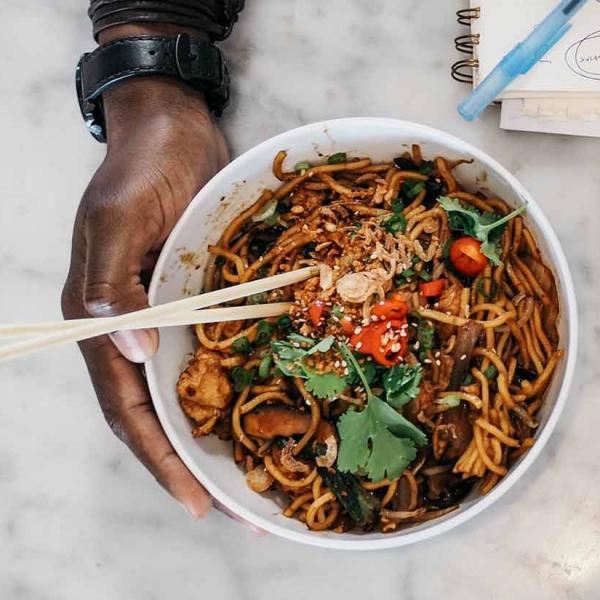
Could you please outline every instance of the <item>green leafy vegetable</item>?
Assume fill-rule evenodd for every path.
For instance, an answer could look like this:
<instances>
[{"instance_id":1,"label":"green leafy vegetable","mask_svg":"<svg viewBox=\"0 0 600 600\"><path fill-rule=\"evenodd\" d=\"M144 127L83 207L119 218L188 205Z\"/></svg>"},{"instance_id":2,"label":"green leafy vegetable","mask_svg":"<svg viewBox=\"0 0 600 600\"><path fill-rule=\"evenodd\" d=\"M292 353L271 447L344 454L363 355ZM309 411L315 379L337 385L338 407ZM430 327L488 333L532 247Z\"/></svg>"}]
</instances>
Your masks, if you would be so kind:
<instances>
[{"instance_id":1,"label":"green leafy vegetable","mask_svg":"<svg viewBox=\"0 0 600 600\"><path fill-rule=\"evenodd\" d=\"M307 161L303 161L296 163L294 166L294 171L296 172L300 172L308 170L311 168L311 164Z\"/></svg>"},{"instance_id":2,"label":"green leafy vegetable","mask_svg":"<svg viewBox=\"0 0 600 600\"><path fill-rule=\"evenodd\" d=\"M423 182L416 182L415 184L411 186L409 190L407 190L406 194L405 194L408 199L413 199L421 192L425 189L425 183Z\"/></svg>"},{"instance_id":3,"label":"green leafy vegetable","mask_svg":"<svg viewBox=\"0 0 600 600\"><path fill-rule=\"evenodd\" d=\"M437 401L437 404L445 405L451 407L458 407L461 402L461 397L457 394L452 394L445 396Z\"/></svg>"},{"instance_id":4,"label":"green leafy vegetable","mask_svg":"<svg viewBox=\"0 0 600 600\"><path fill-rule=\"evenodd\" d=\"M344 152L338 152L328 157L327 162L327 163L331 165L345 163L343 162L347 162L347 154Z\"/></svg>"},{"instance_id":5,"label":"green leafy vegetable","mask_svg":"<svg viewBox=\"0 0 600 600\"><path fill-rule=\"evenodd\" d=\"M432 322L419 317L416 335L418 344L418 348L420 356L425 355L429 350L433 349L435 341L435 327Z\"/></svg>"},{"instance_id":6,"label":"green leafy vegetable","mask_svg":"<svg viewBox=\"0 0 600 600\"><path fill-rule=\"evenodd\" d=\"M339 347L344 357L357 373L367 393L367 405L362 411L347 411L340 417L337 427L341 439L337 463L338 470L343 472L364 473L373 481L378 481L386 477L392 479L398 477L414 459L417 453L416 446L424 446L427 442L427 436L384 401L373 394L361 366L346 345L340 343Z\"/></svg>"},{"instance_id":7,"label":"green leafy vegetable","mask_svg":"<svg viewBox=\"0 0 600 600\"><path fill-rule=\"evenodd\" d=\"M320 469L320 473L327 487L331 490L352 520L362 526L370 524L374 522L380 508L380 502L377 497L362 488L358 479L353 475L349 473L343 473L338 470L334 470Z\"/></svg>"},{"instance_id":8,"label":"green leafy vegetable","mask_svg":"<svg viewBox=\"0 0 600 600\"><path fill-rule=\"evenodd\" d=\"M231 346L232 351L238 353L243 353L247 354L251 352L252 348L251 344L249 340L246 336L242 336L234 341Z\"/></svg>"},{"instance_id":9,"label":"green leafy vegetable","mask_svg":"<svg viewBox=\"0 0 600 600\"><path fill-rule=\"evenodd\" d=\"M272 355L267 353L261 360L258 371L258 375L260 379L265 379L269 376L271 367L273 362Z\"/></svg>"},{"instance_id":10,"label":"green leafy vegetable","mask_svg":"<svg viewBox=\"0 0 600 600\"><path fill-rule=\"evenodd\" d=\"M344 315L344 310L342 306L338 304L335 304L332 308L332 312L331 310L332 315L339 319L341 319Z\"/></svg>"},{"instance_id":11,"label":"green leafy vegetable","mask_svg":"<svg viewBox=\"0 0 600 600\"><path fill-rule=\"evenodd\" d=\"M417 272L417 275L421 280L426 282L431 280L432 276L430 272L424 269L420 269L422 270Z\"/></svg>"},{"instance_id":12,"label":"green leafy vegetable","mask_svg":"<svg viewBox=\"0 0 600 600\"><path fill-rule=\"evenodd\" d=\"M275 363L284 375L295 377L300 377L306 380L306 389L319 398L333 398L343 391L348 385L347 379L334 373L319 373L305 364L305 359L315 353L328 351L334 342L333 336L329 336L318 342L297 334L290 334L287 340L279 340L271 343Z\"/></svg>"},{"instance_id":13,"label":"green leafy vegetable","mask_svg":"<svg viewBox=\"0 0 600 600\"><path fill-rule=\"evenodd\" d=\"M410 365L400 364L402 365L395 365L386 371L383 377L383 386L386 392L386 401L395 408L400 408L418 395L420 389L419 385L423 374L423 370L420 364Z\"/></svg>"},{"instance_id":14,"label":"green leafy vegetable","mask_svg":"<svg viewBox=\"0 0 600 600\"><path fill-rule=\"evenodd\" d=\"M396 213L389 218L383 222L383 224L387 231L391 233L404 232L407 224L406 218L401 213Z\"/></svg>"},{"instance_id":15,"label":"green leafy vegetable","mask_svg":"<svg viewBox=\"0 0 600 600\"><path fill-rule=\"evenodd\" d=\"M283 315L277 319L277 326L280 330L284 331L288 331L292 326L292 321L289 315Z\"/></svg>"},{"instance_id":16,"label":"green leafy vegetable","mask_svg":"<svg viewBox=\"0 0 600 600\"><path fill-rule=\"evenodd\" d=\"M493 213L481 213L472 206L464 206L456 199L441 196L438 201L448 214L450 227L453 230L458 230L481 241L481 252L490 259L491 263L497 266L501 265L498 241L502 231L501 227L513 218L525 212L525 206L520 207L509 214L499 218Z\"/></svg>"},{"instance_id":17,"label":"green leafy vegetable","mask_svg":"<svg viewBox=\"0 0 600 600\"><path fill-rule=\"evenodd\" d=\"M469 373L467 373L464 378L462 382L461 381L461 386L466 386L471 385L474 381L474 380L473 376Z\"/></svg>"},{"instance_id":18,"label":"green leafy vegetable","mask_svg":"<svg viewBox=\"0 0 600 600\"><path fill-rule=\"evenodd\" d=\"M405 207L404 203L401 198L396 198L391 204L391 208L393 212L397 214L402 212L403 211Z\"/></svg>"},{"instance_id":19,"label":"green leafy vegetable","mask_svg":"<svg viewBox=\"0 0 600 600\"><path fill-rule=\"evenodd\" d=\"M272 200L268 202L256 213L252 216L251 220L254 222L262 222L275 215L277 210L278 202L276 199L272 199Z\"/></svg>"},{"instance_id":20,"label":"green leafy vegetable","mask_svg":"<svg viewBox=\"0 0 600 600\"><path fill-rule=\"evenodd\" d=\"M231 373L231 377L234 384L235 391L240 392L251 385L254 379L254 370L247 370L242 367L237 366L233 369Z\"/></svg>"},{"instance_id":21,"label":"green leafy vegetable","mask_svg":"<svg viewBox=\"0 0 600 600\"><path fill-rule=\"evenodd\" d=\"M317 373L311 372L307 377L305 386L308 391L320 398L333 398L343 392L348 385L345 379L334 373Z\"/></svg>"},{"instance_id":22,"label":"green leafy vegetable","mask_svg":"<svg viewBox=\"0 0 600 600\"><path fill-rule=\"evenodd\" d=\"M399 287L406 284L410 282L409 280L414 277L416 273L414 269L409 267L409 268L403 270L395 279L395 284Z\"/></svg>"},{"instance_id":23,"label":"green leafy vegetable","mask_svg":"<svg viewBox=\"0 0 600 600\"><path fill-rule=\"evenodd\" d=\"M271 339L276 327L273 323L265 320L261 320L258 324L257 328L257 332L254 343L258 346L268 343Z\"/></svg>"},{"instance_id":24,"label":"green leafy vegetable","mask_svg":"<svg viewBox=\"0 0 600 600\"><path fill-rule=\"evenodd\" d=\"M247 297L247 300L249 304L261 304L266 302L267 298L267 294L264 292L259 292L261 293L252 294Z\"/></svg>"},{"instance_id":25,"label":"green leafy vegetable","mask_svg":"<svg viewBox=\"0 0 600 600\"><path fill-rule=\"evenodd\" d=\"M488 380L492 379L496 377L498 373L498 371L495 365L491 364L486 369L483 374Z\"/></svg>"}]
</instances>

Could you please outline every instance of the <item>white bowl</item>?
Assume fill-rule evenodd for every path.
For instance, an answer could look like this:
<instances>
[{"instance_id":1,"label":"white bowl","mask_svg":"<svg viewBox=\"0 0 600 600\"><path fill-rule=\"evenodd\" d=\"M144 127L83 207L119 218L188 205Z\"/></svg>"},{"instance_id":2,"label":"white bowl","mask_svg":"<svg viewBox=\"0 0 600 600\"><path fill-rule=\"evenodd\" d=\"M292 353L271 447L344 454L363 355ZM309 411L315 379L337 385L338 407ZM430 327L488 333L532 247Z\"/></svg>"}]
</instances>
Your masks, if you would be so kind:
<instances>
[{"instance_id":1,"label":"white bowl","mask_svg":"<svg viewBox=\"0 0 600 600\"><path fill-rule=\"evenodd\" d=\"M489 189L515 207L527 202L528 209L525 219L536 235L546 262L553 270L559 288L560 308L560 345L568 352L555 373L540 415L541 424L536 437L536 443L489 494L481 498L475 493L463 501L460 508L447 516L390 534L311 532L299 521L282 516L281 507L274 498L258 495L247 488L243 472L233 463L231 443L218 440L215 436L199 439L192 438L190 424L179 407L175 391L178 376L193 349L193 337L189 327L161 329L160 350L147 365L148 382L159 419L168 437L181 458L194 475L216 499L242 518L267 531L294 541L327 548L361 550L381 549L405 545L440 534L471 518L496 501L522 476L542 450L556 424L567 397L574 370L577 345L577 312L571 274L557 238L538 205L518 181L503 167L485 153L463 141L444 132L409 122L377 118L351 118L312 124L289 131L264 142L237 158L212 179L194 199L166 242L154 273L150 291L150 300L153 305L171 301L199 291L207 253L207 244L216 242L228 221L253 202L264 188L279 185L271 171L272 159L281 148L288 151L288 166L301 160L318 161L322 156L341 151L378 160L390 159L400 154L413 143L419 143L428 158L440 154L452 158L474 158L474 163L457 168L458 179L466 189Z\"/></svg>"}]
</instances>

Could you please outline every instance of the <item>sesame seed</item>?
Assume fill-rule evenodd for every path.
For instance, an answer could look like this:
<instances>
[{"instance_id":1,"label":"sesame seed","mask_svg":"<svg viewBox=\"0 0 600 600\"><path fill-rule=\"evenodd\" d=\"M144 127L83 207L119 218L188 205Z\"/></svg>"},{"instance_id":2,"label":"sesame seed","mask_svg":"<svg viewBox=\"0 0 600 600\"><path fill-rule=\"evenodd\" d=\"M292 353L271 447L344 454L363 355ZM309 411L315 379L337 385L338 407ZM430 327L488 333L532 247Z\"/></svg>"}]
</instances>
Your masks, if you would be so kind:
<instances>
[{"instance_id":1,"label":"sesame seed","mask_svg":"<svg viewBox=\"0 0 600 600\"><path fill-rule=\"evenodd\" d=\"M350 369L346 368L344 370L344 375L348 375L349 374L349 370Z\"/></svg>"},{"instance_id":2,"label":"sesame seed","mask_svg":"<svg viewBox=\"0 0 600 600\"><path fill-rule=\"evenodd\" d=\"M396 343L392 345L391 349L393 353L399 352L401 347L399 343Z\"/></svg>"},{"instance_id":3,"label":"sesame seed","mask_svg":"<svg viewBox=\"0 0 600 600\"><path fill-rule=\"evenodd\" d=\"M427 364L431 364L432 363L431 359L426 358L423 362Z\"/></svg>"},{"instance_id":4,"label":"sesame seed","mask_svg":"<svg viewBox=\"0 0 600 600\"><path fill-rule=\"evenodd\" d=\"M400 336L402 337L406 337L408 335L406 331L407 330L401 330L400 332ZM416 344L415 347L417 347ZM418 342L417 343L418 345Z\"/></svg>"},{"instance_id":5,"label":"sesame seed","mask_svg":"<svg viewBox=\"0 0 600 600\"><path fill-rule=\"evenodd\" d=\"M362 342L358 342L355 347L356 350L359 350L362 346Z\"/></svg>"},{"instance_id":6,"label":"sesame seed","mask_svg":"<svg viewBox=\"0 0 600 600\"><path fill-rule=\"evenodd\" d=\"M339 368L340 364L340 361L338 360L337 359L334 363L334 367Z\"/></svg>"},{"instance_id":7,"label":"sesame seed","mask_svg":"<svg viewBox=\"0 0 600 600\"><path fill-rule=\"evenodd\" d=\"M417 350L418 350L420 346L420 342L417 340L414 345L414 349Z\"/></svg>"},{"instance_id":8,"label":"sesame seed","mask_svg":"<svg viewBox=\"0 0 600 600\"><path fill-rule=\"evenodd\" d=\"M391 329L392 325L391 321L390 323L389 321L386 326L386 329L389 329L387 330Z\"/></svg>"},{"instance_id":9,"label":"sesame seed","mask_svg":"<svg viewBox=\"0 0 600 600\"><path fill-rule=\"evenodd\" d=\"M440 360L436 360L435 362L436 366L441 366L441 362Z\"/></svg>"},{"instance_id":10,"label":"sesame seed","mask_svg":"<svg viewBox=\"0 0 600 600\"><path fill-rule=\"evenodd\" d=\"M375 322L379 321L379 317L378 319L377 315L372 315L371 317L371 321Z\"/></svg>"},{"instance_id":11,"label":"sesame seed","mask_svg":"<svg viewBox=\"0 0 600 600\"><path fill-rule=\"evenodd\" d=\"M362 327L358 326L354 329L353 333L356 335L360 334L362 330Z\"/></svg>"},{"instance_id":12,"label":"sesame seed","mask_svg":"<svg viewBox=\"0 0 600 600\"><path fill-rule=\"evenodd\" d=\"M341 364L343 367L347 367L347 363L344 359L343 361L342 359Z\"/></svg>"},{"instance_id":13,"label":"sesame seed","mask_svg":"<svg viewBox=\"0 0 600 600\"><path fill-rule=\"evenodd\" d=\"M462 354L460 357L460 360L465 360L467 356L466 354Z\"/></svg>"},{"instance_id":14,"label":"sesame seed","mask_svg":"<svg viewBox=\"0 0 600 600\"><path fill-rule=\"evenodd\" d=\"M436 358L440 356L441 354L441 352L440 351L436 351L434 355Z\"/></svg>"},{"instance_id":15,"label":"sesame seed","mask_svg":"<svg viewBox=\"0 0 600 600\"><path fill-rule=\"evenodd\" d=\"M293 342L292 346L293 345L296 348L300 348L300 344L297 342Z\"/></svg>"}]
</instances>

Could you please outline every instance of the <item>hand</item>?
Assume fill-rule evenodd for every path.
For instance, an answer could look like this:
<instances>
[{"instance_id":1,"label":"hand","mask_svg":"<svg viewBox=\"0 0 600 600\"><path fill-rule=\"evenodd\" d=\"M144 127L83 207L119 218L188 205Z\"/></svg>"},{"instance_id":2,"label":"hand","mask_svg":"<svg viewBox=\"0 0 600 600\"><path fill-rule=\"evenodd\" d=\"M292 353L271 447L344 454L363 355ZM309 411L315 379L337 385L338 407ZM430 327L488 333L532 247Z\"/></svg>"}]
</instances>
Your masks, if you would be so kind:
<instances>
[{"instance_id":1,"label":"hand","mask_svg":"<svg viewBox=\"0 0 600 600\"><path fill-rule=\"evenodd\" d=\"M202 187L229 160L222 135L210 117L202 95L165 76L130 79L104 95L108 137L107 155L84 194L77 214L73 238L71 265L62 298L63 312L66 318L111 316L143 308L148 305L143 281L152 268L161 246L189 202ZM153 330L121 332L80 343L81 348L106 420L117 436L124 441L167 491L184 505L192 516L199 518L210 509L210 497L179 459L166 437L154 412L140 367L135 365L148 359L158 348L158 332Z\"/></svg>"}]
</instances>

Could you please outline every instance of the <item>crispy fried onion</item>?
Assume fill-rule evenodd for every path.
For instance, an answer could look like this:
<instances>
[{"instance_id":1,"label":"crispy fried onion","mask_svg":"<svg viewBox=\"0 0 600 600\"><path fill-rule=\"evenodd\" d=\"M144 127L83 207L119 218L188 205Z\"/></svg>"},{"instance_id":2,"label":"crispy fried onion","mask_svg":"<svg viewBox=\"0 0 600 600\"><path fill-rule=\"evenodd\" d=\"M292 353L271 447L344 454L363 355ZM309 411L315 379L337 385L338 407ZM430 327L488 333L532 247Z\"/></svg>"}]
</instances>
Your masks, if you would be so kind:
<instances>
[{"instance_id":1,"label":"crispy fried onion","mask_svg":"<svg viewBox=\"0 0 600 600\"><path fill-rule=\"evenodd\" d=\"M309 466L302 462L295 459L292 453L295 443L295 439L289 438L281 452L280 463L283 468L288 472L301 473L307 473L311 470Z\"/></svg>"},{"instance_id":2,"label":"crispy fried onion","mask_svg":"<svg viewBox=\"0 0 600 600\"><path fill-rule=\"evenodd\" d=\"M330 435L324 442L326 447L326 451L324 455L316 457L315 461L318 467L322 467L329 468L333 466L337 458L337 454L338 450L337 445L337 441L334 435Z\"/></svg>"},{"instance_id":3,"label":"crispy fried onion","mask_svg":"<svg viewBox=\"0 0 600 600\"><path fill-rule=\"evenodd\" d=\"M259 465L247 473L246 480L248 487L253 491L259 493L267 491L274 481L273 476L265 469L264 465Z\"/></svg>"},{"instance_id":4,"label":"crispy fried onion","mask_svg":"<svg viewBox=\"0 0 600 600\"><path fill-rule=\"evenodd\" d=\"M393 276L382 268L377 268L370 271L366 271L355 273L349 273L341 277L336 283L336 289L341 298L346 302L357 304L361 303L371 296L376 293L382 298L385 296L385 290Z\"/></svg>"}]
</instances>

